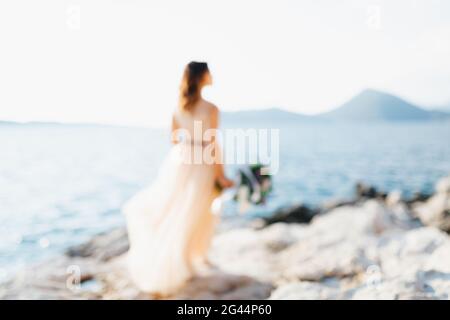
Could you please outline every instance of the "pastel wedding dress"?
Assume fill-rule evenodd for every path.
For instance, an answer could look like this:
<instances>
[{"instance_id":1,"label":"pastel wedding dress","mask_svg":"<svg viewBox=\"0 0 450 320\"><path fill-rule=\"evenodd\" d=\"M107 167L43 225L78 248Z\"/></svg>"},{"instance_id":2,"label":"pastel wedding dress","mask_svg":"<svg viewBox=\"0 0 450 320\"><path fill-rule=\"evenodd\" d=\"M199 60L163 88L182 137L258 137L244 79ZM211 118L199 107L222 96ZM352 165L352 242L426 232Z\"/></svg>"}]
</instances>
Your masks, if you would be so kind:
<instances>
[{"instance_id":1,"label":"pastel wedding dress","mask_svg":"<svg viewBox=\"0 0 450 320\"><path fill-rule=\"evenodd\" d=\"M134 196L125 204L123 211L126 217L130 247L127 258L130 275L133 281L142 291L164 295L172 294L182 286L195 272L197 266L201 266L206 259L208 248L214 232L217 216L212 213L211 207L213 200L220 195L215 186L214 165L205 163L191 163L192 158L196 151L203 151L204 141L192 140L182 142L172 146L160 169L156 178L151 185ZM210 112L207 108L199 108L193 112L177 112L174 117L179 127L185 130L194 138L195 123L201 123L202 133L211 127Z\"/></svg>"}]
</instances>

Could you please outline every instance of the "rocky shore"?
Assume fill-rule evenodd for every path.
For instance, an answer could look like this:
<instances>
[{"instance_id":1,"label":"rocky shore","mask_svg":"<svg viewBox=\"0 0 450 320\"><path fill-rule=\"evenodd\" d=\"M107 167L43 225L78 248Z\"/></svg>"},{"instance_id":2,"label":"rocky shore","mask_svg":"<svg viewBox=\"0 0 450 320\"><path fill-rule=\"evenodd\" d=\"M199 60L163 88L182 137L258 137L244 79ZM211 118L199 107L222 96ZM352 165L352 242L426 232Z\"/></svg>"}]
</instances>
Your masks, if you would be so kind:
<instances>
[{"instance_id":1,"label":"rocky shore","mask_svg":"<svg viewBox=\"0 0 450 320\"><path fill-rule=\"evenodd\" d=\"M450 299L450 176L437 182L435 194L429 195L419 195L405 201L398 192L386 194L371 187L358 185L355 200L326 202L321 208L312 209L302 205L278 210L271 218L252 220L234 228L219 228L210 251L211 266L205 268L180 291L168 299ZM128 247L126 231L121 228L96 236L87 243L69 249L65 254L18 273L16 277L0 288L0 299L152 299L161 298L139 292L128 279L124 261Z\"/></svg>"}]
</instances>

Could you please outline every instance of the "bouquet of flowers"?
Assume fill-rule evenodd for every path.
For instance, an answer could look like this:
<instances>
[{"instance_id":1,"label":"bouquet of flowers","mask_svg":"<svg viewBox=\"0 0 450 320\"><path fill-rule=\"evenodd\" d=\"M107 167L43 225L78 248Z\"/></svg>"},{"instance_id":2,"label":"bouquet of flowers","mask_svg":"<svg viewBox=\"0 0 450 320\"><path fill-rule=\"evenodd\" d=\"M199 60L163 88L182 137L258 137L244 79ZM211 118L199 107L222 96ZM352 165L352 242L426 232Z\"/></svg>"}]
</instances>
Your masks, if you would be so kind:
<instances>
[{"instance_id":1,"label":"bouquet of flowers","mask_svg":"<svg viewBox=\"0 0 450 320\"><path fill-rule=\"evenodd\" d=\"M226 192L216 200L220 201L213 206L213 211L217 212L221 211L222 204L224 200L232 199L238 203L238 209L241 214L246 212L251 205L261 205L265 203L268 195L272 190L272 178L267 167L261 164L256 164L239 168L237 174L237 180L234 188Z\"/></svg>"}]
</instances>

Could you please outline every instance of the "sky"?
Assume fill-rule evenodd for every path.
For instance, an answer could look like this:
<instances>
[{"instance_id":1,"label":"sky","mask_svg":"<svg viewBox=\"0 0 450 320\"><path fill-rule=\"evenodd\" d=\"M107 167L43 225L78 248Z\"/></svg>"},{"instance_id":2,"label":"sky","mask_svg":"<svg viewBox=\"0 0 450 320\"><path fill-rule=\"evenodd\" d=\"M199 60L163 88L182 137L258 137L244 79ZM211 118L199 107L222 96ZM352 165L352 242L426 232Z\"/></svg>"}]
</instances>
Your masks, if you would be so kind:
<instances>
[{"instance_id":1,"label":"sky","mask_svg":"<svg viewBox=\"0 0 450 320\"><path fill-rule=\"evenodd\" d=\"M82 122L147 126L163 126L169 123L171 113L177 107L178 89L183 67L191 60L208 61L215 84L205 90L204 96L225 111L277 107L301 113L314 114L335 108L365 88L369 87L390 92L424 107L432 107L450 103L450 0L272 0L226 0L160 0L16 0L0 2L0 120Z\"/></svg>"}]
</instances>

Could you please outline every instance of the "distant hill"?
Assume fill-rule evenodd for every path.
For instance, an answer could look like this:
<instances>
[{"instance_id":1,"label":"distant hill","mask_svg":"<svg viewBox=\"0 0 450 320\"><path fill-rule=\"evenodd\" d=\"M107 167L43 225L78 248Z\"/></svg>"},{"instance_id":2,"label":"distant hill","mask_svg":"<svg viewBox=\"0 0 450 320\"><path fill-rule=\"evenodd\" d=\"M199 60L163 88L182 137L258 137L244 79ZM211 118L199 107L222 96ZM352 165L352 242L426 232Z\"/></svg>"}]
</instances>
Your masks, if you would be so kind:
<instances>
[{"instance_id":1,"label":"distant hill","mask_svg":"<svg viewBox=\"0 0 450 320\"><path fill-rule=\"evenodd\" d=\"M329 112L318 115L321 119L343 122L364 122L419 121L433 120L450 118L450 114L445 112L435 111L428 111L406 101L393 95L379 91L368 89L363 91L341 106Z\"/></svg>"},{"instance_id":2,"label":"distant hill","mask_svg":"<svg viewBox=\"0 0 450 320\"><path fill-rule=\"evenodd\" d=\"M34 121L26 122L8 121L0 121L0 125L10 125L19 126L23 125L32 126L47 126L52 125L50 126L57 125L65 125L65 124L57 122L44 122Z\"/></svg>"},{"instance_id":3,"label":"distant hill","mask_svg":"<svg viewBox=\"0 0 450 320\"><path fill-rule=\"evenodd\" d=\"M344 104L334 110L313 116L309 116L276 108L257 110L253 110L234 112L224 112L222 115L222 122L225 126L244 127L255 126L278 127L285 125L296 125L306 122L310 123L325 122L389 122L441 120L450 119L450 112L434 110L426 110L393 95L379 91L368 89L363 91Z\"/></svg>"},{"instance_id":4,"label":"distant hill","mask_svg":"<svg viewBox=\"0 0 450 320\"><path fill-rule=\"evenodd\" d=\"M5 125L14 125L18 124L16 122L6 121L0 121L0 126Z\"/></svg>"},{"instance_id":5,"label":"distant hill","mask_svg":"<svg viewBox=\"0 0 450 320\"><path fill-rule=\"evenodd\" d=\"M431 108L435 111L441 112L445 112L450 113L450 103L447 104L436 107Z\"/></svg>"}]
</instances>

